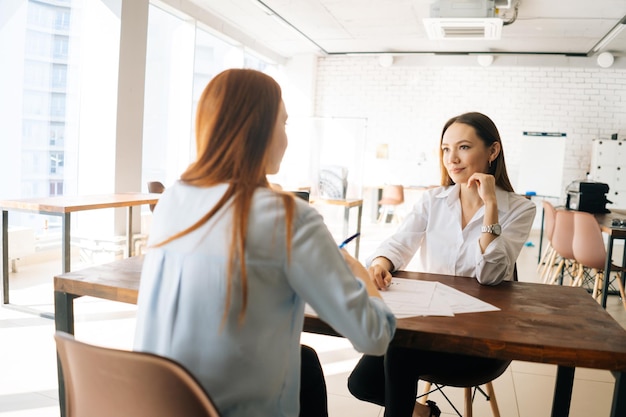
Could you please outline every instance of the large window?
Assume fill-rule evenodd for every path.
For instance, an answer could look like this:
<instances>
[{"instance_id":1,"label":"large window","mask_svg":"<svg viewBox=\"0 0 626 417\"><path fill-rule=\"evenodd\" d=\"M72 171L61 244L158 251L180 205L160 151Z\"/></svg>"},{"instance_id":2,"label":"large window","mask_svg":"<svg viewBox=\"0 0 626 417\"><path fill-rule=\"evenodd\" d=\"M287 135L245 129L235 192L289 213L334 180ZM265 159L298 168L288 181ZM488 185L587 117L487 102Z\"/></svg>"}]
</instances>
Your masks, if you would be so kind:
<instances>
[{"instance_id":1,"label":"large window","mask_svg":"<svg viewBox=\"0 0 626 417\"><path fill-rule=\"evenodd\" d=\"M122 0L0 0L0 13L5 19L0 27L0 38L8 41L0 42L0 124L4 133L0 136L0 178L11 178L0 187L0 198L9 199L112 192L116 187L116 141L119 135L118 102L125 103L124 97L118 98L119 83L120 31L123 21ZM135 161L142 160L142 186L149 180L158 180L168 184L175 180L195 156L193 126L196 101L211 78L226 68L245 67L271 72L274 67L262 58L245 52L243 46L223 38L192 18L171 10L149 5L143 118L143 138L141 158L132 155ZM10 223L41 229L41 215L11 213ZM80 223L103 224L107 222L80 220L81 216L75 216ZM122 40L127 45L137 41L131 37ZM132 49L141 50L144 45L132 45ZM132 1L123 5L137 5Z\"/></svg>"},{"instance_id":2,"label":"large window","mask_svg":"<svg viewBox=\"0 0 626 417\"><path fill-rule=\"evenodd\" d=\"M193 129L197 101L208 82L218 73L228 68L254 68L262 71L271 70L274 66L259 57L244 53L243 47L218 36L187 16L175 15L156 6L151 6L149 18L144 120L143 161L143 184L157 180L167 185L176 180L183 171L195 157L195 141Z\"/></svg>"},{"instance_id":3,"label":"large window","mask_svg":"<svg viewBox=\"0 0 626 417\"><path fill-rule=\"evenodd\" d=\"M0 177L7 179L0 188L0 199L27 198L86 192L79 187L79 167L81 171L80 180L92 184L94 192L107 192L97 189L99 179L111 179L114 166L113 154L110 159L102 149L114 149L116 100L117 60L119 54L120 0L14 0L9 2L0 1L0 15L6 18L0 28L0 37L11 42L0 42L0 92L0 125L4 131L0 138ZM24 213L10 213L10 223L34 228L36 232L41 232L42 216Z\"/></svg>"}]
</instances>

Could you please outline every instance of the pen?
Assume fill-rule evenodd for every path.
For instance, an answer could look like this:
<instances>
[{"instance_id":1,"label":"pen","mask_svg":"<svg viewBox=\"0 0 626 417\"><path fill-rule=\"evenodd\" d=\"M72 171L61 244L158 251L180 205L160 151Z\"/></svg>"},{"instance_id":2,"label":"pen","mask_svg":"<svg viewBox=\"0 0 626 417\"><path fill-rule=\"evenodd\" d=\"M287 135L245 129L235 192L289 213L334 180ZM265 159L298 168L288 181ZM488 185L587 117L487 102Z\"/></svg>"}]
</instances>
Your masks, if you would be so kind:
<instances>
[{"instance_id":1,"label":"pen","mask_svg":"<svg viewBox=\"0 0 626 417\"><path fill-rule=\"evenodd\" d=\"M359 232L358 232L344 240L339 246L339 249L343 249L346 245L354 239L361 235L360 234Z\"/></svg>"}]
</instances>

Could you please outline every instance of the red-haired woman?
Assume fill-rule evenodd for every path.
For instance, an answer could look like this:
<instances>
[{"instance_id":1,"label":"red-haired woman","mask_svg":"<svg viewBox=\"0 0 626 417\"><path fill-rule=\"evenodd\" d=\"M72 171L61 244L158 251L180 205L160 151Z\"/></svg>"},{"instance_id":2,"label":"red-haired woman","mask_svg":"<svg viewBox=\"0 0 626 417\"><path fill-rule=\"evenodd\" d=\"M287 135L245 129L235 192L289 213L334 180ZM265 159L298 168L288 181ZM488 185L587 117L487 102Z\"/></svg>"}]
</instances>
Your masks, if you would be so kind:
<instances>
[{"instance_id":1,"label":"red-haired woman","mask_svg":"<svg viewBox=\"0 0 626 417\"><path fill-rule=\"evenodd\" d=\"M287 144L285 129L287 115L279 86L271 77L254 70L232 69L218 74L206 87L199 101L196 120L197 158L181 176L180 180L163 193L154 211L149 242L151 248L145 257L139 293L135 349L165 356L180 362L193 373L211 396L223 416L274 416L327 415L324 383L314 398L304 392L300 401L301 354L304 369L318 358L310 349L301 352L300 341L305 303L309 304L323 320L351 341L357 350L374 355L383 355L395 331L395 320L363 266L345 251L339 250L320 215L303 200L270 188L265 175L277 173ZM308 373L303 375L303 386L308 385Z\"/></svg>"}]
</instances>

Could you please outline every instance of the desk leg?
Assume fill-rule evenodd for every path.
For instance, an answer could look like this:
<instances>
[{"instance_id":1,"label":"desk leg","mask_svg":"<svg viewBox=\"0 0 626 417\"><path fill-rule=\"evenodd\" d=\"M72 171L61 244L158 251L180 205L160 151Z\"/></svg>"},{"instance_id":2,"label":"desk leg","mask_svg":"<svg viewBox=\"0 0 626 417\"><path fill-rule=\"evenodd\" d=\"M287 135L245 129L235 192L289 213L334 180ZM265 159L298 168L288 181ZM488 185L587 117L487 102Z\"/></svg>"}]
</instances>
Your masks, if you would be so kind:
<instances>
[{"instance_id":1,"label":"desk leg","mask_svg":"<svg viewBox=\"0 0 626 417\"><path fill-rule=\"evenodd\" d=\"M575 369L570 367L558 366L552 410L551 417L567 417L569 414Z\"/></svg>"},{"instance_id":2,"label":"desk leg","mask_svg":"<svg viewBox=\"0 0 626 417\"><path fill-rule=\"evenodd\" d=\"M626 270L626 240L624 240L624 244L622 256L622 265L621 265L624 270ZM622 273L621 272L619 279L621 279L622 283L622 285L626 285L626 274Z\"/></svg>"},{"instance_id":3,"label":"desk leg","mask_svg":"<svg viewBox=\"0 0 626 417\"><path fill-rule=\"evenodd\" d=\"M126 257L130 257L133 256L133 242L132 235L133 230L132 221L133 223L132 216L132 206L128 206L127 215L127 230L126 234L127 240L127 250Z\"/></svg>"},{"instance_id":4,"label":"desk leg","mask_svg":"<svg viewBox=\"0 0 626 417\"><path fill-rule=\"evenodd\" d=\"M357 232L360 233L361 231L361 227L362 213L363 207L361 204L359 207L358 205L357 218ZM360 235L359 235L356 240L355 253L355 258L357 258L358 259L360 247Z\"/></svg>"},{"instance_id":5,"label":"desk leg","mask_svg":"<svg viewBox=\"0 0 626 417\"><path fill-rule=\"evenodd\" d=\"M615 385L612 404L610 417L615 417L622 416L626 415L626 381L624 378L626 375L626 373L622 372L612 372L615 378Z\"/></svg>"},{"instance_id":6,"label":"desk leg","mask_svg":"<svg viewBox=\"0 0 626 417\"><path fill-rule=\"evenodd\" d=\"M62 270L63 273L69 272L71 269L71 236L70 232L71 220L71 213L64 213L62 216L62 263L63 261Z\"/></svg>"},{"instance_id":7,"label":"desk leg","mask_svg":"<svg viewBox=\"0 0 626 417\"><path fill-rule=\"evenodd\" d=\"M8 247L8 211L3 209L2 214L2 278L3 282L2 284L3 304L9 304L9 270Z\"/></svg>"},{"instance_id":8,"label":"desk leg","mask_svg":"<svg viewBox=\"0 0 626 417\"><path fill-rule=\"evenodd\" d=\"M347 237L348 235L349 237L349 225L350 211L350 207L345 207L344 210L344 222L343 235Z\"/></svg>"},{"instance_id":9,"label":"desk leg","mask_svg":"<svg viewBox=\"0 0 626 417\"><path fill-rule=\"evenodd\" d=\"M542 245L543 241L544 227L545 209L542 208L541 224L538 251L538 265L541 261L542 253Z\"/></svg>"},{"instance_id":10,"label":"desk leg","mask_svg":"<svg viewBox=\"0 0 626 417\"><path fill-rule=\"evenodd\" d=\"M601 304L603 308L606 308L607 299L610 279L610 275L612 262L613 238L611 235L608 239L607 250L607 256L605 264L604 273L603 287Z\"/></svg>"},{"instance_id":11,"label":"desk leg","mask_svg":"<svg viewBox=\"0 0 626 417\"><path fill-rule=\"evenodd\" d=\"M74 335L74 322L73 301L76 297L67 293L55 291L54 295L55 297L55 329L58 331L63 331ZM59 399L60 413L61 417L66 417L65 393L64 380L60 361L57 357L58 377L58 383Z\"/></svg>"}]
</instances>

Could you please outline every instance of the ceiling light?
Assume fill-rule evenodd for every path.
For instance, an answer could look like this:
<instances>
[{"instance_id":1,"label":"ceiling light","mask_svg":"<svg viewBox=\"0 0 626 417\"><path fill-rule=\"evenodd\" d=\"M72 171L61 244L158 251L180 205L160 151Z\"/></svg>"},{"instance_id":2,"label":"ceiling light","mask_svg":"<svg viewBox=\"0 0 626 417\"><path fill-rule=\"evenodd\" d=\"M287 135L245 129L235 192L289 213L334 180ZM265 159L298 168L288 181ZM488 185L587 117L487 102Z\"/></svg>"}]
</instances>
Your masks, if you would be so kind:
<instances>
[{"instance_id":1,"label":"ceiling light","mask_svg":"<svg viewBox=\"0 0 626 417\"><path fill-rule=\"evenodd\" d=\"M611 67L614 62L614 56L609 52L604 52L600 54L599 54L597 58L597 63L600 67L604 68L608 68Z\"/></svg>"},{"instance_id":2,"label":"ceiling light","mask_svg":"<svg viewBox=\"0 0 626 417\"><path fill-rule=\"evenodd\" d=\"M495 40L500 39L502 30L503 22L501 18L425 18L423 20L428 37L432 40L440 40L444 39L457 40Z\"/></svg>"},{"instance_id":3,"label":"ceiling light","mask_svg":"<svg viewBox=\"0 0 626 417\"><path fill-rule=\"evenodd\" d=\"M478 55L477 58L478 63L483 67L487 67L491 65L492 64L494 60L494 56L492 55Z\"/></svg>"},{"instance_id":4,"label":"ceiling light","mask_svg":"<svg viewBox=\"0 0 626 417\"><path fill-rule=\"evenodd\" d=\"M626 26L626 17L625 17L615 26L592 48L592 52L598 52L610 43Z\"/></svg>"},{"instance_id":5,"label":"ceiling light","mask_svg":"<svg viewBox=\"0 0 626 417\"><path fill-rule=\"evenodd\" d=\"M379 64L381 67L388 68L392 66L394 62L394 57L391 55L384 54L386 55L380 55L379 58Z\"/></svg>"}]
</instances>

